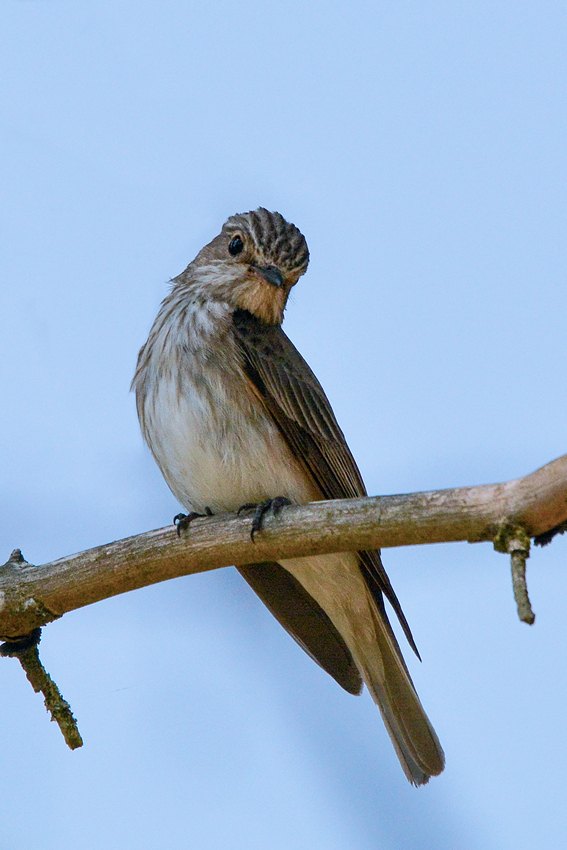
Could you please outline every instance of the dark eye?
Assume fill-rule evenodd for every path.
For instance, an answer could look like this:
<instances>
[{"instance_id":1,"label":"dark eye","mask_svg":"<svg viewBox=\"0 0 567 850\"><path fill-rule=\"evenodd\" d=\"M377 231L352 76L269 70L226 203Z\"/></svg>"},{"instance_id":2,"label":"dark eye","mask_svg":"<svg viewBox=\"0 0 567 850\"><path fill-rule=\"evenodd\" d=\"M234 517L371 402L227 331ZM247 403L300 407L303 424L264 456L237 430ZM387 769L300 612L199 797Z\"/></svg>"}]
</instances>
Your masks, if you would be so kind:
<instances>
[{"instance_id":1,"label":"dark eye","mask_svg":"<svg viewBox=\"0 0 567 850\"><path fill-rule=\"evenodd\" d=\"M242 252L244 245L242 238L239 236L235 236L229 244L228 249L229 253L233 256L235 256Z\"/></svg>"}]
</instances>

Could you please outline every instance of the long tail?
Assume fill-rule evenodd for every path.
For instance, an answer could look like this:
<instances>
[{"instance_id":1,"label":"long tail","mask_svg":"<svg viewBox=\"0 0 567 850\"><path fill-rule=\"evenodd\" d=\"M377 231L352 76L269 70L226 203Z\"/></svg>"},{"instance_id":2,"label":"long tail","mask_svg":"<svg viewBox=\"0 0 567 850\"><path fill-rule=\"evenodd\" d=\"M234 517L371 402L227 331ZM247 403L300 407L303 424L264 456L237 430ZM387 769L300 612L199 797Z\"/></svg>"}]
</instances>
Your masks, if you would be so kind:
<instances>
[{"instance_id":1,"label":"long tail","mask_svg":"<svg viewBox=\"0 0 567 850\"><path fill-rule=\"evenodd\" d=\"M369 592L368 597L374 623L376 643L373 647L361 645L357 640L354 654L366 685L379 708L402 767L409 781L416 785L426 784L430 777L441 773L444 767L445 757L437 736L422 706L405 664L399 647L385 612L380 610Z\"/></svg>"},{"instance_id":2,"label":"long tail","mask_svg":"<svg viewBox=\"0 0 567 850\"><path fill-rule=\"evenodd\" d=\"M371 593L360 568L358 555L351 553L333 553L331 554L281 560L281 565L296 578L299 583L324 611L343 640L374 700L378 705L402 767L409 781L416 785L425 784L431 776L439 774L444 768L444 754L434 730L420 702L385 611L381 595ZM317 650L317 643L310 639L308 652L345 687L339 675L330 668L327 652L324 657ZM285 627L304 645L293 625L288 622ZM358 692L357 688L346 688L352 692Z\"/></svg>"}]
</instances>

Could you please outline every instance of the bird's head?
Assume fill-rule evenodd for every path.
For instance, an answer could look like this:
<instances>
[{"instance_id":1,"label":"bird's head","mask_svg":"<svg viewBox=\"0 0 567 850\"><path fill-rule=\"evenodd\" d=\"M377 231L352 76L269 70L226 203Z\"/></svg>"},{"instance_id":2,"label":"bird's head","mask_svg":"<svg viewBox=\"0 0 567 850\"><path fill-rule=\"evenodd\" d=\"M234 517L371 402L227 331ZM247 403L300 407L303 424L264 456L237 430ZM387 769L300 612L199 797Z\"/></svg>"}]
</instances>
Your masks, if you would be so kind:
<instances>
[{"instance_id":1,"label":"bird's head","mask_svg":"<svg viewBox=\"0 0 567 850\"><path fill-rule=\"evenodd\" d=\"M187 269L176 281L183 284L198 285L201 292L207 297L228 301L234 308L247 310L261 320L270 324L281 324L285 307L291 288L306 270L310 258L305 238L295 226L286 221L279 213L260 208L253 211L232 216L224 224L221 233L201 251Z\"/></svg>"}]
</instances>

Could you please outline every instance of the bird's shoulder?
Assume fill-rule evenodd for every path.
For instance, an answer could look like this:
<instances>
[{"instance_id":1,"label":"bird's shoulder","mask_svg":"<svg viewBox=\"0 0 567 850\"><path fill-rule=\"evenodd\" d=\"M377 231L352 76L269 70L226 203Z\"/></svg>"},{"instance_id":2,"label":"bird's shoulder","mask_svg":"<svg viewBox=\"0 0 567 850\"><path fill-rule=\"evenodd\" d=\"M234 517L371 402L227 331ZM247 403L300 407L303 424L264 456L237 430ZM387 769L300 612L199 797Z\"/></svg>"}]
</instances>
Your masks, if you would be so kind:
<instances>
[{"instance_id":1,"label":"bird's shoulder","mask_svg":"<svg viewBox=\"0 0 567 850\"><path fill-rule=\"evenodd\" d=\"M365 495L366 491L359 471L323 388L309 366L279 325L265 324L246 311L238 310L233 315L233 330L241 352L245 373L262 398L266 407L295 455L309 471L321 491L323 498L345 498Z\"/></svg>"},{"instance_id":2,"label":"bird's shoulder","mask_svg":"<svg viewBox=\"0 0 567 850\"><path fill-rule=\"evenodd\" d=\"M329 401L319 381L305 360L283 330L279 324L266 324L244 309L233 312L234 333L241 350L245 356L247 371L260 391L281 406L285 414L308 430L322 438L333 442L346 443Z\"/></svg>"}]
</instances>

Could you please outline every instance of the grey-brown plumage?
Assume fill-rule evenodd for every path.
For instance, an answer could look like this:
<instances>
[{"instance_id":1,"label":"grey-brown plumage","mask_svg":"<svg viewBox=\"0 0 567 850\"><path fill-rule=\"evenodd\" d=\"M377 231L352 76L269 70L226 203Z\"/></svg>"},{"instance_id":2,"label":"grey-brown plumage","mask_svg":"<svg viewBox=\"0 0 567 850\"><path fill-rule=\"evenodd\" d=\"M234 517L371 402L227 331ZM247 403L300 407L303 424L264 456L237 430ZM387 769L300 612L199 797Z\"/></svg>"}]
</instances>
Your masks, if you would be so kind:
<instances>
[{"instance_id":1,"label":"grey-brown plumage","mask_svg":"<svg viewBox=\"0 0 567 850\"><path fill-rule=\"evenodd\" d=\"M309 254L301 232L277 213L260 209L229 218L218 235L175 280L140 354L134 384L142 432L173 493L188 511L233 511L243 505L283 496L299 504L313 500L365 496L363 480L318 380L282 330L281 323L290 289L306 270ZM383 594L390 601L413 648L413 638L377 551L287 559L277 564L253 564L239 570L278 620L307 652L350 693L359 693L365 682L378 706L409 781L421 785L444 768L444 754L416 693L384 609Z\"/></svg>"}]
</instances>

